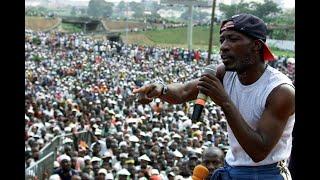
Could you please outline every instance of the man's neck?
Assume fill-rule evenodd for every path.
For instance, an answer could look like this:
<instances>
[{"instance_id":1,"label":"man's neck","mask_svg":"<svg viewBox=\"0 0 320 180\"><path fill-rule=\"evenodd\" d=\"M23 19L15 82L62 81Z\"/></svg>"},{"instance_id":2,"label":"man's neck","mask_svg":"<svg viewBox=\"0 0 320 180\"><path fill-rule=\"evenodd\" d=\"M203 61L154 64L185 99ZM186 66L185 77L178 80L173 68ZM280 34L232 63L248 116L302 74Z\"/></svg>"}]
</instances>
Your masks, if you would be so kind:
<instances>
[{"instance_id":1,"label":"man's neck","mask_svg":"<svg viewBox=\"0 0 320 180\"><path fill-rule=\"evenodd\" d=\"M259 65L257 65L250 67L245 71L240 73L238 71L237 73L239 80L243 85L248 85L252 84L258 80L261 77L265 70L267 66L265 63L259 63Z\"/></svg>"}]
</instances>

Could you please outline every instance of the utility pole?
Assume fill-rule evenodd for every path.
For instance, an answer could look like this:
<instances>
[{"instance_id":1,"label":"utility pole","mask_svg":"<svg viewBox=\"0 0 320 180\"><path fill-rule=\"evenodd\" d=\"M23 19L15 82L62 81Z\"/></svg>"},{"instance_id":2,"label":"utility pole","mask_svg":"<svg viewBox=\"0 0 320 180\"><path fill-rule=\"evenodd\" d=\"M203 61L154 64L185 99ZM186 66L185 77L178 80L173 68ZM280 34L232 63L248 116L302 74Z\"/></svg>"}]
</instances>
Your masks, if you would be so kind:
<instances>
[{"instance_id":1,"label":"utility pole","mask_svg":"<svg viewBox=\"0 0 320 180\"><path fill-rule=\"evenodd\" d=\"M187 38L188 44L188 48L191 52L192 46L192 36L193 32L192 34L193 26L193 5L191 4L189 5L188 6L188 10L189 18L188 25Z\"/></svg>"},{"instance_id":2,"label":"utility pole","mask_svg":"<svg viewBox=\"0 0 320 180\"><path fill-rule=\"evenodd\" d=\"M161 4L166 4L171 5L176 4L183 5L187 7L188 7L188 15L189 19L188 20L187 37L188 49L191 50L192 48L192 39L193 21L193 8L194 6L199 7L210 7L210 4L209 6L208 2L196 0L160 0Z\"/></svg>"},{"instance_id":3,"label":"utility pole","mask_svg":"<svg viewBox=\"0 0 320 180\"><path fill-rule=\"evenodd\" d=\"M212 47L213 31L214 15L215 10L216 0L213 0L212 8L211 21L210 27L209 42L208 52L207 65L211 64L210 63L211 57Z\"/></svg>"},{"instance_id":4,"label":"utility pole","mask_svg":"<svg viewBox=\"0 0 320 180\"><path fill-rule=\"evenodd\" d=\"M126 42L128 45L128 0L126 3Z\"/></svg>"}]
</instances>

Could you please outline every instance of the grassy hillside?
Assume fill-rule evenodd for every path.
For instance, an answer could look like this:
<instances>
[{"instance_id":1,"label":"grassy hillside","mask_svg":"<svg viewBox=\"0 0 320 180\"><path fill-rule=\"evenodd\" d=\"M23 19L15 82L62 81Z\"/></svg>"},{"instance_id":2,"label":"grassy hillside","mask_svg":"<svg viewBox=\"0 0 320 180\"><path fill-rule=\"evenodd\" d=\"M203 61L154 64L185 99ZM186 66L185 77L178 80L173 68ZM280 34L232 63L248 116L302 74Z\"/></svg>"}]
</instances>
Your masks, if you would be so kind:
<instances>
[{"instance_id":1,"label":"grassy hillside","mask_svg":"<svg viewBox=\"0 0 320 180\"><path fill-rule=\"evenodd\" d=\"M25 27L29 29L31 29L37 31L41 31L49 29L53 27L59 23L59 19L57 18L51 19L47 19L43 17L36 17L26 16L25 19Z\"/></svg>"},{"instance_id":2,"label":"grassy hillside","mask_svg":"<svg viewBox=\"0 0 320 180\"><path fill-rule=\"evenodd\" d=\"M157 30L143 32L131 33L128 34L128 42L126 39L124 33L122 36L124 41L130 43L136 43L148 45L154 45L162 47L180 47L187 48L187 28L177 28L173 29ZM193 27L193 49L198 49L208 50L209 34L210 27ZM220 47L219 38L219 27L215 25L213 35L213 51L218 52ZM282 55L294 57L295 53L291 51L287 51L281 50L277 48L270 47L275 55Z\"/></svg>"},{"instance_id":3,"label":"grassy hillside","mask_svg":"<svg viewBox=\"0 0 320 180\"><path fill-rule=\"evenodd\" d=\"M173 29L157 30L144 32L147 37L151 40L158 43L179 44L187 44L187 28L177 28ZM192 38L193 44L198 45L204 45L208 46L209 38L209 27L194 27L193 30L193 36ZM218 34L214 33L213 40L214 45L218 45ZM215 27L214 32L217 32L219 27Z\"/></svg>"}]
</instances>

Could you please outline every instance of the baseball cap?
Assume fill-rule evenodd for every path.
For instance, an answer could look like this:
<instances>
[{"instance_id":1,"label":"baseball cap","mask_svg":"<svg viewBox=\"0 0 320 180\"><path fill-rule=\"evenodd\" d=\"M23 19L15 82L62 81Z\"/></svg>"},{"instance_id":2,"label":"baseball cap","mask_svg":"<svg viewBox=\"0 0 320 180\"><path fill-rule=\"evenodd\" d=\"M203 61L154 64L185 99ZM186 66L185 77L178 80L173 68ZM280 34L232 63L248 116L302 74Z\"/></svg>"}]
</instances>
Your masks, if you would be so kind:
<instances>
[{"instance_id":1,"label":"baseball cap","mask_svg":"<svg viewBox=\"0 0 320 180\"><path fill-rule=\"evenodd\" d=\"M230 30L234 30L261 41L264 47L263 48L263 54L264 60L272 61L276 59L275 58L266 44L267 27L263 20L253 15L242 13L244 14L239 14L235 15L228 19L224 20L221 24L220 30L220 34L224 31L229 29Z\"/></svg>"},{"instance_id":2,"label":"baseball cap","mask_svg":"<svg viewBox=\"0 0 320 180\"><path fill-rule=\"evenodd\" d=\"M100 170L99 168L98 174L100 174L100 173L105 175L105 177L108 173L106 169L102 168Z\"/></svg>"}]
</instances>

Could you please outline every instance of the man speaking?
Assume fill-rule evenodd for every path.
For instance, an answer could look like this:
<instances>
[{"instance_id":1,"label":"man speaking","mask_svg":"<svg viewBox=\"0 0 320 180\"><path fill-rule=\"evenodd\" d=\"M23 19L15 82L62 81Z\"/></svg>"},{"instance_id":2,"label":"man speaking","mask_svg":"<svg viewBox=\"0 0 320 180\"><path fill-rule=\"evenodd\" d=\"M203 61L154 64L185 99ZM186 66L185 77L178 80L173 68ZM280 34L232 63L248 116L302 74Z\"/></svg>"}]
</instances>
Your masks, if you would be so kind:
<instances>
[{"instance_id":1,"label":"man speaking","mask_svg":"<svg viewBox=\"0 0 320 180\"><path fill-rule=\"evenodd\" d=\"M283 179L291 179L290 173L287 167L286 162L290 156L292 145L292 132L295 120L295 89L290 79L279 71L267 65L266 62L274 59L273 55L265 43L266 42L267 30L266 24L258 17L248 14L238 14L222 22L220 30L220 53L223 64L219 65L215 76L208 74L204 74L198 79L181 84L176 83L168 85L161 83L148 84L138 89L134 90L134 93L146 94L145 102L151 102L153 98L158 97L170 103L182 103L196 99L199 92L200 91L221 107L227 119L228 141L229 139L230 148L226 154L224 167L217 169L210 179L245 179L249 180L254 179L268 179L272 180Z\"/></svg>"}]
</instances>

